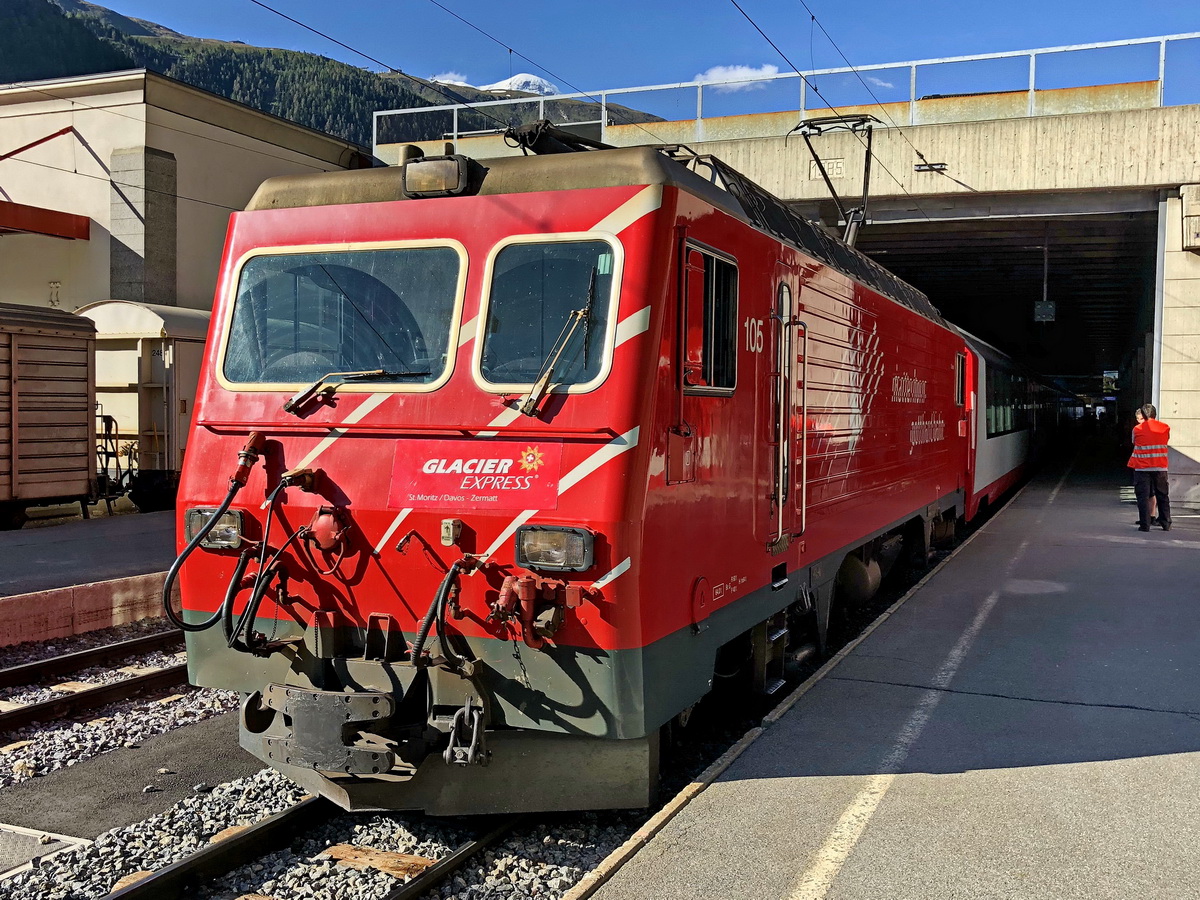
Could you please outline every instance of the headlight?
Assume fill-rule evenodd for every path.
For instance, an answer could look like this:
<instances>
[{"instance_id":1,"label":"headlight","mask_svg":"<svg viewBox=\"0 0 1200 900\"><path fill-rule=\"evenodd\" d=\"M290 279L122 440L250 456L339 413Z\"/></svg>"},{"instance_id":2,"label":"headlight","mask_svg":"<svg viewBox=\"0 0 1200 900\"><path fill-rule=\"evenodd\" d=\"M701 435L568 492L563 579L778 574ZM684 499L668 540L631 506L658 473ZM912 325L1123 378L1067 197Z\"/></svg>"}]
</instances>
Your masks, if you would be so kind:
<instances>
[{"instance_id":1,"label":"headlight","mask_svg":"<svg viewBox=\"0 0 1200 900\"><path fill-rule=\"evenodd\" d=\"M200 546L207 548L238 548L242 541L244 513L240 510L232 510L224 513L209 530L207 536L200 542ZM216 508L191 508L185 512L185 531L186 539L189 543L201 529L209 518L216 512Z\"/></svg>"},{"instance_id":2,"label":"headlight","mask_svg":"<svg viewBox=\"0 0 1200 900\"><path fill-rule=\"evenodd\" d=\"M401 178L403 195L411 198L456 196L465 192L469 185L467 159L459 154L440 157L423 157L405 161L402 166Z\"/></svg>"},{"instance_id":3,"label":"headlight","mask_svg":"<svg viewBox=\"0 0 1200 900\"><path fill-rule=\"evenodd\" d=\"M520 526L515 535L517 563L528 568L552 570L583 571L591 567L594 560L594 535L585 528L556 526Z\"/></svg>"}]
</instances>

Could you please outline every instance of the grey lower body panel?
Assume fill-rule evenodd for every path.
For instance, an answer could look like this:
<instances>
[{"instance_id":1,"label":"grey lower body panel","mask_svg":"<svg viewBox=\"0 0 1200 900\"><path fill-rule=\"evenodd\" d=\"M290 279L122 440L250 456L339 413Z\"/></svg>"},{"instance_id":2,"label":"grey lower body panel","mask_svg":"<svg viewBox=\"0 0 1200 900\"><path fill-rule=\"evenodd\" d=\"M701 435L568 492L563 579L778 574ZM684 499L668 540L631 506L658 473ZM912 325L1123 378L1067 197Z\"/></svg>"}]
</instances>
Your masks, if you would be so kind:
<instances>
[{"instance_id":1,"label":"grey lower body panel","mask_svg":"<svg viewBox=\"0 0 1200 900\"><path fill-rule=\"evenodd\" d=\"M392 774L368 777L337 777L308 768L276 763L267 759L264 738L241 729L241 747L268 762L293 781L351 811L420 810L432 815L455 815L647 807L657 791L658 735L635 740L609 740L524 731L497 731L487 736L491 758L487 767L446 765L440 754L430 754L411 776Z\"/></svg>"},{"instance_id":2,"label":"grey lower body panel","mask_svg":"<svg viewBox=\"0 0 1200 900\"><path fill-rule=\"evenodd\" d=\"M189 663L194 682L248 692L274 685L349 697L377 691L395 705L398 726L411 726L436 708L461 706L465 697L484 695L488 765L455 765L444 762L438 741L425 738L428 753L405 754L391 739L387 727L358 729L359 712L347 711L345 729L318 714L296 734L301 708L274 716L243 710L240 737L242 747L301 784L350 810L414 809L440 815L644 807L656 790L658 729L710 691L719 648L759 623L801 600L827 618L837 567L858 542L797 568L771 583L643 648L613 651L556 646L538 652L496 639L471 639L468 650L478 663L478 677L454 690L459 678L426 670L429 681L420 681L406 662L388 663L342 657L318 662L309 655L275 653L265 659L229 650L218 629L188 635ZM915 516L927 519L957 505L962 496L954 492ZM868 540L914 521L911 516L858 540ZM281 637L302 634L293 623L278 623ZM417 719L404 704L405 695L420 699ZM342 772L316 770L314 764L343 766ZM393 758L411 761L393 766Z\"/></svg>"}]
</instances>

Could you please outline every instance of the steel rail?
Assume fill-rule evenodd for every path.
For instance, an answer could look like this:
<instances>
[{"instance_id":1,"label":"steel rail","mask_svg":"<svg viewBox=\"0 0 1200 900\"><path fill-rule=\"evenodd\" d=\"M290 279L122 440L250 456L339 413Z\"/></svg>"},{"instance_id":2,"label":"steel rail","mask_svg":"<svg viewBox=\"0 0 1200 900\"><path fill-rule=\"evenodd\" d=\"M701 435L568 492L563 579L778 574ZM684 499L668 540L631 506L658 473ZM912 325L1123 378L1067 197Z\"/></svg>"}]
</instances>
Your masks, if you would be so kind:
<instances>
[{"instance_id":1,"label":"steel rail","mask_svg":"<svg viewBox=\"0 0 1200 900\"><path fill-rule=\"evenodd\" d=\"M474 855L490 846L514 829L526 818L523 814L505 820L496 827L481 837L466 842L428 868L385 895L380 900L413 900L436 887L462 867Z\"/></svg>"},{"instance_id":2,"label":"steel rail","mask_svg":"<svg viewBox=\"0 0 1200 900\"><path fill-rule=\"evenodd\" d=\"M214 880L247 863L287 847L298 834L321 823L341 810L323 797L309 796L294 806L270 816L225 839L208 844L196 852L106 896L103 900L179 900L192 895L202 883ZM526 817L516 816L508 819L478 839L467 841L423 871L383 896L380 900L411 900L433 889L464 865L466 861L513 830Z\"/></svg>"},{"instance_id":3,"label":"steel rail","mask_svg":"<svg viewBox=\"0 0 1200 900\"><path fill-rule=\"evenodd\" d=\"M246 863L287 847L298 833L319 824L333 814L340 812L331 802L321 797L309 796L293 806L272 815L227 838L208 844L194 853L108 895L104 900L173 900L193 895L195 889L200 883L218 878Z\"/></svg>"},{"instance_id":4,"label":"steel rail","mask_svg":"<svg viewBox=\"0 0 1200 900\"><path fill-rule=\"evenodd\" d=\"M182 644L182 635L174 629L158 633L37 661L0 669L0 688L38 683L47 677L74 672L92 665L101 664L174 644Z\"/></svg>"},{"instance_id":5,"label":"steel rail","mask_svg":"<svg viewBox=\"0 0 1200 900\"><path fill-rule=\"evenodd\" d=\"M94 709L107 703L125 699L143 691L173 686L187 681L187 664L179 664L106 684L42 702L21 706L5 712L0 712L0 733L24 727L34 722L44 722L62 718L70 714Z\"/></svg>"}]
</instances>

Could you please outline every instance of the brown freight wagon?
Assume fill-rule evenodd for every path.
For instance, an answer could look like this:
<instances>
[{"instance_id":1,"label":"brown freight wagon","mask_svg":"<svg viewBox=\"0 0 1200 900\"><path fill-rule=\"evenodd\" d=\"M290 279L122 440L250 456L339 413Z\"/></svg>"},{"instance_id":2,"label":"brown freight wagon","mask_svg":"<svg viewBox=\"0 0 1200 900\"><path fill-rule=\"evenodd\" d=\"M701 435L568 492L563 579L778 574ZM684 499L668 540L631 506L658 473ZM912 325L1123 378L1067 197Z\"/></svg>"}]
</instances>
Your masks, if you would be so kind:
<instances>
[{"instance_id":1,"label":"brown freight wagon","mask_svg":"<svg viewBox=\"0 0 1200 900\"><path fill-rule=\"evenodd\" d=\"M0 529L19 528L25 521L28 507L78 501L85 503L95 492L94 411L94 323L88 319L57 310L0 303Z\"/></svg>"}]
</instances>

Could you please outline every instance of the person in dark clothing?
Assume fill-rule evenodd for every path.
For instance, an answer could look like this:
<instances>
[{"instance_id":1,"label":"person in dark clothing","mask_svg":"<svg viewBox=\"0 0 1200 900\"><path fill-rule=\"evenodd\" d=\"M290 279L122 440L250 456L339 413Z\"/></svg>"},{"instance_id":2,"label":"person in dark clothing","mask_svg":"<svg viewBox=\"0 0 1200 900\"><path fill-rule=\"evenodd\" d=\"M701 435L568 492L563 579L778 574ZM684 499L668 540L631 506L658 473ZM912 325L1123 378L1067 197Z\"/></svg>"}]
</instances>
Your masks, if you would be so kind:
<instances>
[{"instance_id":1,"label":"person in dark clothing","mask_svg":"<svg viewBox=\"0 0 1200 900\"><path fill-rule=\"evenodd\" d=\"M1145 532L1150 530L1151 518L1151 497L1157 502L1157 522L1165 532L1171 530L1171 519L1168 477L1168 449L1170 429L1167 424L1158 420L1156 408L1151 404L1145 404L1134 411L1137 423L1133 429L1133 453L1127 465L1134 471L1134 487L1139 513L1139 530Z\"/></svg>"}]
</instances>

